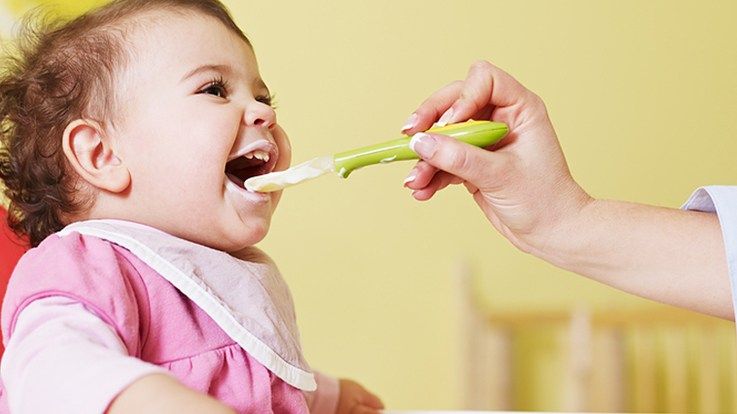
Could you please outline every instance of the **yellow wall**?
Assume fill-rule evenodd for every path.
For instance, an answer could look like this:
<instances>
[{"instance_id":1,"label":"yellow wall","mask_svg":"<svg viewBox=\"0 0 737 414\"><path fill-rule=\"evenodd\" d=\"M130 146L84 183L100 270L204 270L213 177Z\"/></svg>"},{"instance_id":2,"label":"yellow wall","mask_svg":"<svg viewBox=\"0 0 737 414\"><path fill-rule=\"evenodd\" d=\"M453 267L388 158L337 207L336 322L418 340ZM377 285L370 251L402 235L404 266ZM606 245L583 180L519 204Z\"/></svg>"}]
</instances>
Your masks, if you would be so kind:
<instances>
[{"instance_id":1,"label":"yellow wall","mask_svg":"<svg viewBox=\"0 0 737 414\"><path fill-rule=\"evenodd\" d=\"M463 75L475 59L489 59L510 72L545 99L575 177L595 196L678 207L698 185L737 182L737 49L736 2L628 1L470 1L410 0L276 2L231 0L226 3L255 46L264 79L276 93L280 121L292 137L295 162L396 136L405 118L430 92ZM565 272L518 252L492 230L462 188L447 190L428 203L415 202L401 184L412 164L402 163L358 171L346 181L328 177L287 191L263 247L275 257L294 293L306 354L314 366L329 373L356 378L381 395L388 406L399 409L422 408L449 409L459 407L459 359L452 275L454 264L464 257L472 260L479 275L478 285L490 309L541 309L567 307L581 303L600 308L644 306L648 303ZM538 401L529 407L555 409Z\"/></svg>"},{"instance_id":2,"label":"yellow wall","mask_svg":"<svg viewBox=\"0 0 737 414\"><path fill-rule=\"evenodd\" d=\"M49 6L65 15L73 15L84 12L90 8L103 3L101 0L75 0L71 1L67 0L43 0L39 1L25 0L4 0L0 3L15 15L20 15L29 8L40 5Z\"/></svg>"},{"instance_id":3,"label":"yellow wall","mask_svg":"<svg viewBox=\"0 0 737 414\"><path fill-rule=\"evenodd\" d=\"M402 1L378 0L370 2L313 1L309 2L229 2L239 22L253 40L264 77L277 94L280 120L291 134L296 161L393 136L414 107L436 88L464 75L474 59L486 58L502 66L545 99L575 177L594 195L678 207L698 185L737 182L737 51L736 2L614 1ZM491 229L462 189L451 189L425 205L415 202L400 184L411 165L398 164L357 172L345 182L327 178L287 191L265 246L275 257L289 280L296 299L306 352L315 366L337 374L355 376L377 390L392 408L456 408L460 397L452 271L455 261L465 256L474 261L486 302L492 308L553 308L581 302L599 307L640 306L645 302L555 268L517 251ZM555 409L555 405L529 402L528 408Z\"/></svg>"}]
</instances>

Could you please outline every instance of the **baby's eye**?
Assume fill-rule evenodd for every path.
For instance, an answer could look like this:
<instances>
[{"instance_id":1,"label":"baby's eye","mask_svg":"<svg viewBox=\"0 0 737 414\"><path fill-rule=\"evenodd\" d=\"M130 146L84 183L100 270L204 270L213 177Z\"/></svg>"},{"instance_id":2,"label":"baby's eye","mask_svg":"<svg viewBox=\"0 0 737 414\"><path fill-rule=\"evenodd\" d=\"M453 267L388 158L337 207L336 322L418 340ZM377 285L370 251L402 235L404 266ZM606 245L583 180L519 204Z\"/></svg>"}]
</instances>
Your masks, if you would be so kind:
<instances>
[{"instance_id":1,"label":"baby's eye","mask_svg":"<svg viewBox=\"0 0 737 414\"><path fill-rule=\"evenodd\" d=\"M207 94L208 94L220 97L225 97L226 92L225 92L224 88L223 88L219 86L214 85L208 87L202 91L202 93Z\"/></svg>"},{"instance_id":2,"label":"baby's eye","mask_svg":"<svg viewBox=\"0 0 737 414\"><path fill-rule=\"evenodd\" d=\"M223 78L218 78L213 80L198 92L198 94L207 94L222 98L227 97L227 84L221 79Z\"/></svg>"}]
</instances>

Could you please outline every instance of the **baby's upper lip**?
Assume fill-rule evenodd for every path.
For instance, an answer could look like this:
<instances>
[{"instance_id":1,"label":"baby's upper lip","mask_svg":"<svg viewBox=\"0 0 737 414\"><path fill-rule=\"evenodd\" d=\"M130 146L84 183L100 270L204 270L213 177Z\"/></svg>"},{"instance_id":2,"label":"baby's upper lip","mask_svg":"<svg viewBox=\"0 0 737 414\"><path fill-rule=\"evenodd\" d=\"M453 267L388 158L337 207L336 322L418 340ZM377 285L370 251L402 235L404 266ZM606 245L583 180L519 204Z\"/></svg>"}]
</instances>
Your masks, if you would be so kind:
<instances>
[{"instance_id":1,"label":"baby's upper lip","mask_svg":"<svg viewBox=\"0 0 737 414\"><path fill-rule=\"evenodd\" d=\"M269 140L263 139L259 139L239 148L234 152L230 154L225 164L224 169L226 177L237 184L241 185L244 180L252 177L269 173L273 171L276 166L279 155L278 147L274 143ZM253 152L253 156L248 154Z\"/></svg>"},{"instance_id":2,"label":"baby's upper lip","mask_svg":"<svg viewBox=\"0 0 737 414\"><path fill-rule=\"evenodd\" d=\"M251 152L258 150L268 153L270 160L272 159L275 160L278 156L278 150L277 146L273 143L267 140L262 139L251 143L238 149L230 155L226 162L228 162L245 155Z\"/></svg>"}]
</instances>

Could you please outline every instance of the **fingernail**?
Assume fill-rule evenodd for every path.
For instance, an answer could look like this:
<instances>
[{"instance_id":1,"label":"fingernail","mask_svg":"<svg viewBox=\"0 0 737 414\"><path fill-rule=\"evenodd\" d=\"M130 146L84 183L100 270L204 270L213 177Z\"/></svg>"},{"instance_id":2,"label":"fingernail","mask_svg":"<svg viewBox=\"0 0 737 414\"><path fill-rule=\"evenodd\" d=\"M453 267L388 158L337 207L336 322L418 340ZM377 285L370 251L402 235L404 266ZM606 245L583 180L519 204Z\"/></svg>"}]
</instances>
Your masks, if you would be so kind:
<instances>
[{"instance_id":1,"label":"fingernail","mask_svg":"<svg viewBox=\"0 0 737 414\"><path fill-rule=\"evenodd\" d=\"M403 183L405 185L415 180L417 176L417 172L416 169L413 169L410 173L405 179Z\"/></svg>"},{"instance_id":2,"label":"fingernail","mask_svg":"<svg viewBox=\"0 0 737 414\"><path fill-rule=\"evenodd\" d=\"M414 127L418 117L416 113L413 113L405 122L401 130L402 131L404 131L410 129Z\"/></svg>"},{"instance_id":3,"label":"fingernail","mask_svg":"<svg viewBox=\"0 0 737 414\"><path fill-rule=\"evenodd\" d=\"M430 158L434 154L437 142L433 137L425 133L419 132L414 135L410 141L409 146L413 151L419 155L424 158Z\"/></svg>"},{"instance_id":4,"label":"fingernail","mask_svg":"<svg viewBox=\"0 0 737 414\"><path fill-rule=\"evenodd\" d=\"M444 126L448 124L451 120L454 114L454 111L452 107L445 111L445 112L436 123L439 126Z\"/></svg>"}]
</instances>

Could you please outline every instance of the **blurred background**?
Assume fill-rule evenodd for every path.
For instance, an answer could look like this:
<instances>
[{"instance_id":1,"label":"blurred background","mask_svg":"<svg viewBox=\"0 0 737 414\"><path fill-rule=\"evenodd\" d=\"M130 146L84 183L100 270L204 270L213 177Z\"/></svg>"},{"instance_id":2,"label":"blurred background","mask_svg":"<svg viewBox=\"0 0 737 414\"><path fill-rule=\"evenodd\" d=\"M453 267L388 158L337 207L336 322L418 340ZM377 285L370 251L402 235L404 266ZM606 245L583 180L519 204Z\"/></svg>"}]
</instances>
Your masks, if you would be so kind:
<instances>
[{"instance_id":1,"label":"blurred background","mask_svg":"<svg viewBox=\"0 0 737 414\"><path fill-rule=\"evenodd\" d=\"M425 204L414 200L401 184L413 164L399 163L357 171L347 180L325 178L286 190L267 239L260 245L277 261L293 291L306 355L316 369L337 376L354 378L376 392L392 409L441 409L480 408L532 410L692 411L737 411L734 324L679 311L613 290L525 255L495 233L462 187L446 190ZM276 97L278 120L291 136L294 162L396 137L407 116L436 89L464 76L471 62L485 58L506 70L544 99L575 178L595 196L678 208L699 185L737 183L737 50L736 1L472 1L406 0L277 2L226 0L226 4L254 45L263 77ZM13 22L27 9L42 3L71 16L101 2L0 0L0 19L4 39L12 38Z\"/></svg>"}]
</instances>

